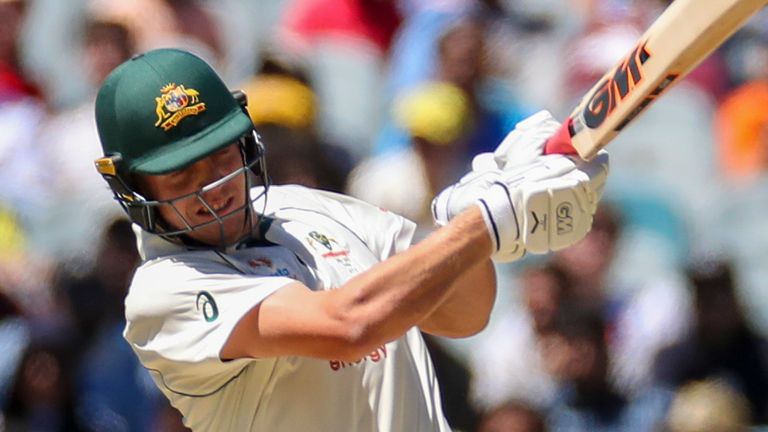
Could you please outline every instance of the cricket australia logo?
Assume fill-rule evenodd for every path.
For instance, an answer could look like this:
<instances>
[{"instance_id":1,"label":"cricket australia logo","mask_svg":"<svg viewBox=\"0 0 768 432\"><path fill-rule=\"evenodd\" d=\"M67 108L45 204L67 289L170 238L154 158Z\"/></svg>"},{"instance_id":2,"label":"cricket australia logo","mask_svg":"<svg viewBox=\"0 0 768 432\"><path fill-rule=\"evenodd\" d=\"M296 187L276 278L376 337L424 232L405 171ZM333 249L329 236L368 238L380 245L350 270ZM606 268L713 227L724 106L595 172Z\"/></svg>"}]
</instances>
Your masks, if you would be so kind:
<instances>
[{"instance_id":1,"label":"cricket australia logo","mask_svg":"<svg viewBox=\"0 0 768 432\"><path fill-rule=\"evenodd\" d=\"M155 126L167 131L178 125L183 118L194 115L197 115L206 110L206 104L199 101L199 92L194 89L187 89L182 85L178 85L174 83L170 83L161 89L161 96L155 98L156 104L156 113L158 118Z\"/></svg>"},{"instance_id":2,"label":"cricket australia logo","mask_svg":"<svg viewBox=\"0 0 768 432\"><path fill-rule=\"evenodd\" d=\"M350 257L350 250L341 245L334 239L326 235L315 231L311 231L307 239L309 245L316 251L321 253L322 258L334 262L342 268L343 270L351 275L356 275L359 271ZM319 249L321 245L327 251L325 252Z\"/></svg>"},{"instance_id":3,"label":"cricket australia logo","mask_svg":"<svg viewBox=\"0 0 768 432\"><path fill-rule=\"evenodd\" d=\"M315 242L325 247L327 250L331 251L334 249L334 245L337 241L329 237L316 231L309 232L309 241L310 245L314 248L315 246Z\"/></svg>"},{"instance_id":4,"label":"cricket australia logo","mask_svg":"<svg viewBox=\"0 0 768 432\"><path fill-rule=\"evenodd\" d=\"M211 294L206 291L202 291L198 293L196 300L196 309L202 312L206 322L212 322L216 320L219 315L219 311L216 303L214 299Z\"/></svg>"}]
</instances>

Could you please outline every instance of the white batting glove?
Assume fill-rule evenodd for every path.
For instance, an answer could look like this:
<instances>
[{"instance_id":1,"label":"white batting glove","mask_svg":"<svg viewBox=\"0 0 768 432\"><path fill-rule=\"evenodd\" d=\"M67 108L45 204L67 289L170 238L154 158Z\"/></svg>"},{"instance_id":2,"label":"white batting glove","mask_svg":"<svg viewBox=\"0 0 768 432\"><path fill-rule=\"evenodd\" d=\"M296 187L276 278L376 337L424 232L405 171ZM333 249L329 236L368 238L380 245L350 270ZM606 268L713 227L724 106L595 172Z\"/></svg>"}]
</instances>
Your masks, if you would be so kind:
<instances>
[{"instance_id":1,"label":"white batting glove","mask_svg":"<svg viewBox=\"0 0 768 432\"><path fill-rule=\"evenodd\" d=\"M514 205L510 204L507 197L504 172L497 169L491 169L480 172L472 170L457 183L445 189L432 200L432 213L435 223L440 226L444 226L457 215L469 207L476 205L480 207L487 227L491 236L494 250L493 259L500 262L514 261L524 255L525 250L519 242L518 225ZM502 249L501 245L501 239L510 239ZM504 204L505 199L508 203Z\"/></svg>"},{"instance_id":2,"label":"white batting glove","mask_svg":"<svg viewBox=\"0 0 768 432\"><path fill-rule=\"evenodd\" d=\"M518 259L527 251L538 254L565 248L581 240L591 228L592 218L603 190L608 171L608 154L602 150L593 160L588 162L562 155L541 156L524 166L517 166L504 170L487 170L483 172L471 172L458 183L441 192L433 201L433 216L438 225L444 225L456 215L473 204L481 208L485 222L492 239L494 250L492 257L496 262L506 262Z\"/></svg>"},{"instance_id":3,"label":"white batting glove","mask_svg":"<svg viewBox=\"0 0 768 432\"><path fill-rule=\"evenodd\" d=\"M542 155L545 143L560 128L560 123L547 111L540 111L535 114L517 123L514 129L507 135L494 152L480 153L473 158L472 165L472 171L481 172L496 169L502 170L515 166L520 166L530 163L536 158Z\"/></svg>"}]
</instances>

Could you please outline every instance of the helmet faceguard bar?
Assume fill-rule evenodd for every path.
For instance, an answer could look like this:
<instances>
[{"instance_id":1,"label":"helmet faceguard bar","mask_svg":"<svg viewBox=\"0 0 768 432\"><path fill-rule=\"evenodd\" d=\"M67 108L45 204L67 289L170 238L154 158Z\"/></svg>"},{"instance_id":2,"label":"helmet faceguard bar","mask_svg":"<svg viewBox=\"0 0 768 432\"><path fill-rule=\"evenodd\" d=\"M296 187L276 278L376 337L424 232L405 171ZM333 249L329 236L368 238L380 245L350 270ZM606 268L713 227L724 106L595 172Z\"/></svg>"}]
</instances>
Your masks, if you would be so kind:
<instances>
[{"instance_id":1,"label":"helmet faceguard bar","mask_svg":"<svg viewBox=\"0 0 768 432\"><path fill-rule=\"evenodd\" d=\"M208 201L202 196L206 193L234 180L240 176L245 176L246 190L250 190L252 183L249 178L254 172L261 171L256 169L261 161L259 157L250 161L245 161L241 167L193 192L165 200L149 200L143 199L125 203L129 207L138 205L149 208L151 213L157 214L160 207L169 206L174 212L179 220L184 224L183 228L172 230L168 229L163 223L155 227L157 234L170 237L181 235L217 223L221 223L228 218L249 207L253 201L258 200L267 190L257 196L246 199L244 205L232 210L225 215L219 215ZM214 219L200 224L192 225L177 208L176 203L194 198L201 203ZM265 189L269 184L264 183Z\"/></svg>"},{"instance_id":2,"label":"helmet faceguard bar","mask_svg":"<svg viewBox=\"0 0 768 432\"><path fill-rule=\"evenodd\" d=\"M130 220L149 232L159 235L168 240L188 243L183 236L193 231L215 224L219 224L223 237L223 224L225 220L243 211L247 213L247 223L252 224L253 215L251 209L252 204L266 194L269 184L264 158L264 150L263 145L254 130L239 140L242 160L242 165L233 171L193 192L165 200L155 200L147 199L131 186L131 182L127 181L128 176L121 172L121 158L119 154L102 158L96 161L97 169L113 191L114 197L127 213ZM240 175L245 179L247 196L244 205L230 211L224 215L219 215L203 195L231 181L235 181ZM197 199L214 219L193 226L180 211L175 204L188 199ZM170 229L168 223L160 217L159 207L168 205L184 226L177 229ZM258 177L264 189L255 196L251 196L250 190L254 185L254 176Z\"/></svg>"}]
</instances>

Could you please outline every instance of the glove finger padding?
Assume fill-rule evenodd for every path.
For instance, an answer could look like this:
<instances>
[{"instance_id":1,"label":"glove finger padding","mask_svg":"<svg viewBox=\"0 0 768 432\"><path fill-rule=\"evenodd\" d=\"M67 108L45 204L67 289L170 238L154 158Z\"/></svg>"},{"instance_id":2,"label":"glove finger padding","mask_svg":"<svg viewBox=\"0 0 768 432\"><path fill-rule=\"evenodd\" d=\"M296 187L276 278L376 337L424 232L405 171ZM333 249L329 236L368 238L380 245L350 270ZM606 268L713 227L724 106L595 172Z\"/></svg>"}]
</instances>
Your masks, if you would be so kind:
<instances>
[{"instance_id":1,"label":"glove finger padding","mask_svg":"<svg viewBox=\"0 0 768 432\"><path fill-rule=\"evenodd\" d=\"M594 206L593 213L595 212L598 204L602 196L609 171L609 155L605 150L601 150L597 154L591 161L582 164L579 169L584 172L589 179L590 184L588 188L591 194L591 198Z\"/></svg>"},{"instance_id":2,"label":"glove finger padding","mask_svg":"<svg viewBox=\"0 0 768 432\"><path fill-rule=\"evenodd\" d=\"M581 240L591 228L593 215L596 210L607 177L609 160L606 152L602 151L590 162L562 155L550 155L540 156L526 165L513 167L502 170L473 171L463 177L460 182L444 190L433 200L432 207L433 216L438 225L445 225L456 215L472 205L479 205L493 244L493 259L498 262L513 261L523 256L526 250L539 254L562 249L572 245Z\"/></svg>"},{"instance_id":3,"label":"glove finger padding","mask_svg":"<svg viewBox=\"0 0 768 432\"><path fill-rule=\"evenodd\" d=\"M500 169L494 157L494 153L488 152L484 152L476 155L472 160L471 167L472 171L481 173L482 172L497 170Z\"/></svg>"},{"instance_id":4,"label":"glove finger padding","mask_svg":"<svg viewBox=\"0 0 768 432\"><path fill-rule=\"evenodd\" d=\"M549 155L539 156L536 160L523 166L507 169L503 171L503 176L507 184L513 184L521 178L527 183L542 181L547 179L560 177L576 169L578 161L562 155L553 154Z\"/></svg>"},{"instance_id":5,"label":"glove finger padding","mask_svg":"<svg viewBox=\"0 0 768 432\"><path fill-rule=\"evenodd\" d=\"M522 200L518 208L525 209L525 215L519 214L522 224L520 230L523 244L527 250L533 253L543 253L563 249L580 241L589 231L592 225L592 217L595 212L606 180L608 168L608 157L606 152L588 162L568 158L573 164L573 169L565 174L556 177L522 185Z\"/></svg>"},{"instance_id":6,"label":"glove finger padding","mask_svg":"<svg viewBox=\"0 0 768 432\"><path fill-rule=\"evenodd\" d=\"M451 196L457 185L451 185L440 193L432 200L431 207L432 216L435 223L440 226L446 225L452 218L451 211L449 205Z\"/></svg>"},{"instance_id":7,"label":"glove finger padding","mask_svg":"<svg viewBox=\"0 0 768 432\"><path fill-rule=\"evenodd\" d=\"M543 149L546 142L560 128L560 123L547 111L540 111L517 123L514 130L508 134L494 152L494 158L498 168L505 169L510 167L524 165L531 162L543 154Z\"/></svg>"},{"instance_id":8,"label":"glove finger padding","mask_svg":"<svg viewBox=\"0 0 768 432\"><path fill-rule=\"evenodd\" d=\"M478 172L472 171L467 174L457 183L447 188L440 193L433 199L431 207L433 218L437 225L442 226L446 224L459 213L469 207L477 204L478 198L484 194L492 184L500 178L501 172L497 170L491 171Z\"/></svg>"}]
</instances>

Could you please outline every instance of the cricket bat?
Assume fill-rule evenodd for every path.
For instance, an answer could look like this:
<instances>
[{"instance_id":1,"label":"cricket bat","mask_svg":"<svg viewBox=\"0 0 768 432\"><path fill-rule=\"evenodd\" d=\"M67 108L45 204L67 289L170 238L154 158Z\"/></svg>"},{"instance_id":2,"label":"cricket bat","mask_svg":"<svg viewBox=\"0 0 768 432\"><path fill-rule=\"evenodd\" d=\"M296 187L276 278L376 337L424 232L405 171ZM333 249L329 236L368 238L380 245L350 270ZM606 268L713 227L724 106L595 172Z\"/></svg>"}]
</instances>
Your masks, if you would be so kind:
<instances>
[{"instance_id":1,"label":"cricket bat","mask_svg":"<svg viewBox=\"0 0 768 432\"><path fill-rule=\"evenodd\" d=\"M625 127L676 82L680 80L725 41L766 4L768 0L675 0L647 30L632 50L589 91L577 106L558 132L546 142L545 153L577 154L587 161L604 147Z\"/></svg>"}]
</instances>

